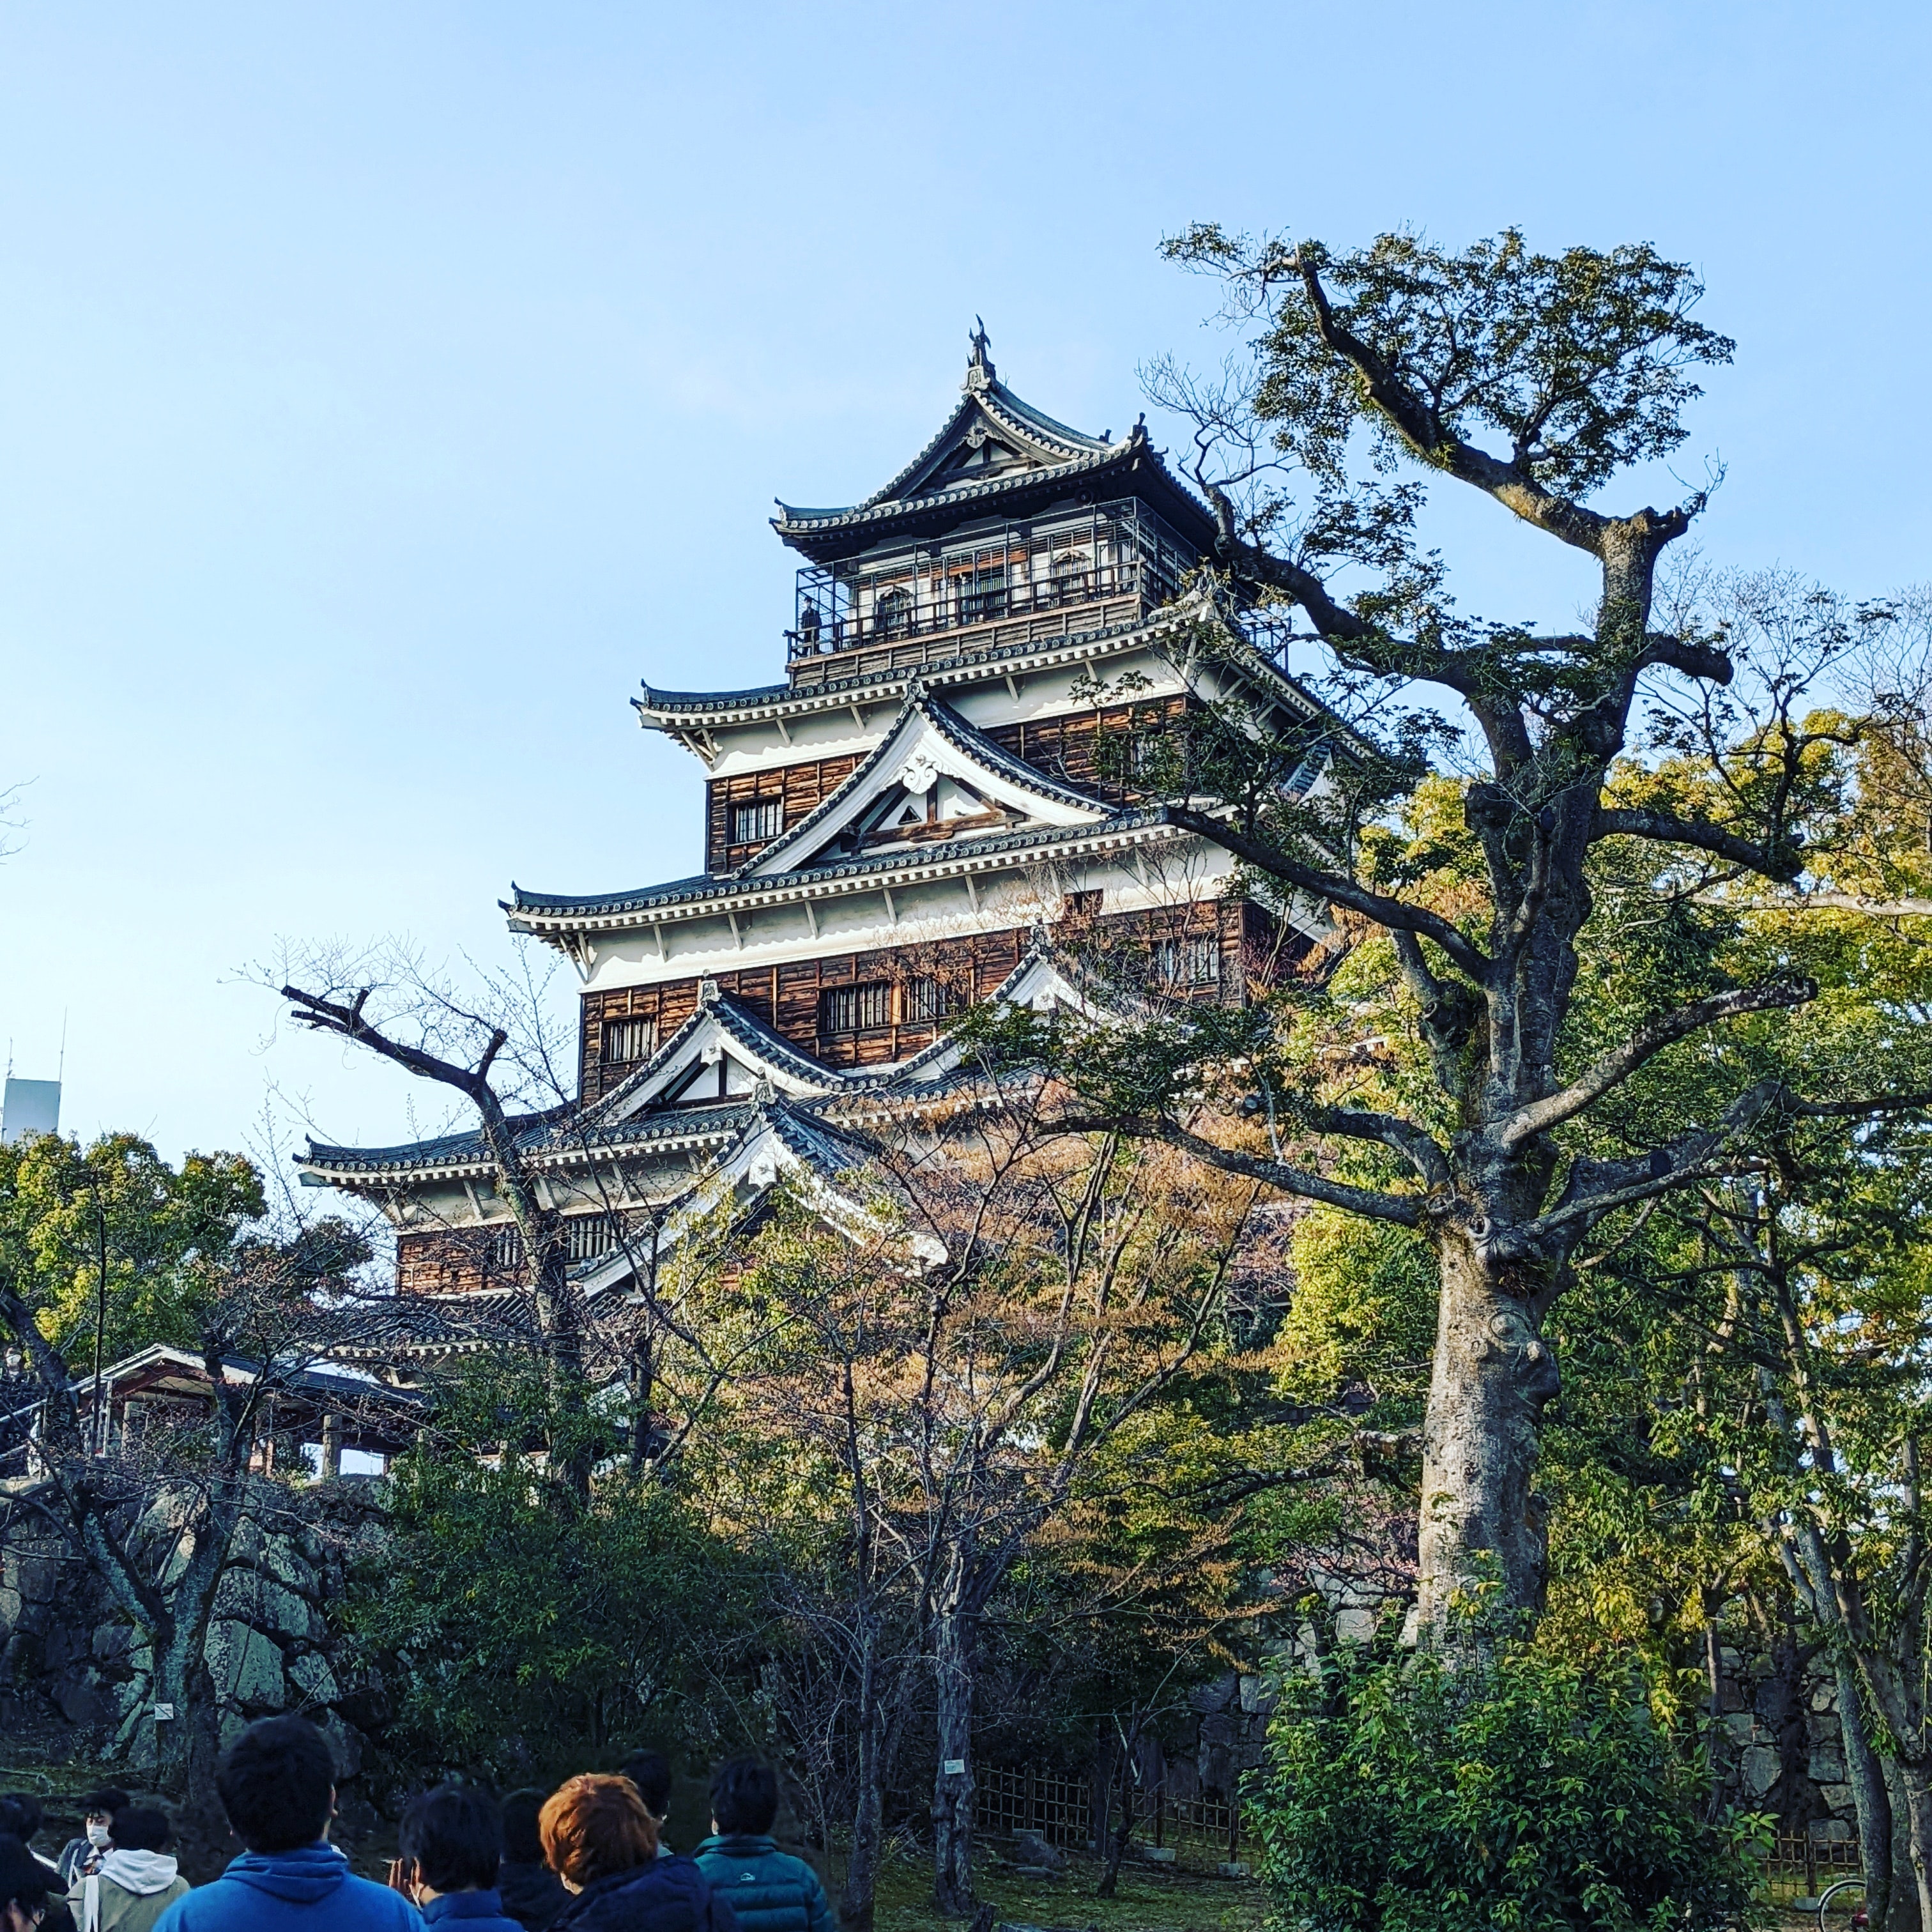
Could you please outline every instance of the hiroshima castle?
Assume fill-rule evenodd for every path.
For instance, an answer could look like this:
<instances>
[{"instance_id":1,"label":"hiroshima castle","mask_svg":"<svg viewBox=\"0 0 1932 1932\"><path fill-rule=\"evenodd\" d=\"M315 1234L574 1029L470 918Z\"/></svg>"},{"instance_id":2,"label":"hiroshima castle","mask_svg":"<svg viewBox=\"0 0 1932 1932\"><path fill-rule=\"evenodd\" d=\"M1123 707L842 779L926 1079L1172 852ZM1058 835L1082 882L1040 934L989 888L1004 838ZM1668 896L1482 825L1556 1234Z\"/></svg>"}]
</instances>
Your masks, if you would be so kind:
<instances>
[{"instance_id":1,"label":"hiroshima castle","mask_svg":"<svg viewBox=\"0 0 1932 1932\"><path fill-rule=\"evenodd\" d=\"M1215 519L1150 444L1143 421L1118 440L1080 433L1024 403L998 377L984 330L975 330L960 396L931 440L872 496L846 508L780 507L772 526L801 559L780 680L747 690L695 692L643 686L638 719L689 752L704 772L704 871L692 877L591 893L514 887L508 925L562 952L580 981L575 1095L518 1124L530 1167L568 1228L572 1276L591 1303L634 1288L642 1227L655 1258L700 1218L757 1207L782 1181L842 1219L841 1180L866 1159L868 1125L974 1076L948 1033L958 1014L989 1000L1102 1017L1111 1001L1244 1004L1304 952L1327 922L1320 906L1266 906L1231 889L1236 868L1222 848L1170 821L1142 753L1197 706L1236 706L1269 729L1321 728L1321 707L1192 574L1215 550ZM472 1345L523 1292L523 1247L478 1132L374 1149L310 1144L302 1178L369 1198L396 1228L399 1317L423 1353ZM1327 761L1317 753L1288 781L1291 793L1322 785Z\"/></svg>"}]
</instances>

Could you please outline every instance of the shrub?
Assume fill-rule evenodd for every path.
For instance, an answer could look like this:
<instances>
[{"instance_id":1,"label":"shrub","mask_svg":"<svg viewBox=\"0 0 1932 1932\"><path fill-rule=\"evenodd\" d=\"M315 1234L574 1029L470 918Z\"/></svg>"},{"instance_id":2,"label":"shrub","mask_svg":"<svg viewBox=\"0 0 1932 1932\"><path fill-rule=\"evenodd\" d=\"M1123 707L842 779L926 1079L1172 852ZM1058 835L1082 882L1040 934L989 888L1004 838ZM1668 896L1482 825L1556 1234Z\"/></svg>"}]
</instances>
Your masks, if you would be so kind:
<instances>
[{"instance_id":1,"label":"shrub","mask_svg":"<svg viewBox=\"0 0 1932 1932\"><path fill-rule=\"evenodd\" d=\"M1298 1670L1283 1674L1262 1784L1249 1807L1281 1925L1394 1932L1456 1932L1477 1928L1536 1932L1588 1927L1609 1932L1745 1924L1768 1824L1760 1816L1710 1814L1711 1783L1702 1750L1684 1744L1654 1723L1637 1674L1595 1676L1517 1644L1449 1667L1430 1655L1376 1660L1350 1651L1316 1677Z\"/></svg>"}]
</instances>

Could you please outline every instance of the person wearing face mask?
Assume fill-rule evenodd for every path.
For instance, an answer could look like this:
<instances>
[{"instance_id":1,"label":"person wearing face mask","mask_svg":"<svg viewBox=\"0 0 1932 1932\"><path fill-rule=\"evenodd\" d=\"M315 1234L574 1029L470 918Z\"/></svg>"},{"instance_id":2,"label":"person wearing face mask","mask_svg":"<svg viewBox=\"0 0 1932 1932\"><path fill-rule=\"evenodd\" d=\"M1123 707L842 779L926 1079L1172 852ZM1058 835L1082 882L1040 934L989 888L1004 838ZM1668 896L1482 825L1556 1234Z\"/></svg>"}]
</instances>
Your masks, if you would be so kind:
<instances>
[{"instance_id":1,"label":"person wearing face mask","mask_svg":"<svg viewBox=\"0 0 1932 1932\"><path fill-rule=\"evenodd\" d=\"M190 1888L179 1876L176 1860L166 1852L172 1832L166 1816L158 1809L130 1806L115 1814L113 1844L104 1857L99 1872L80 1876L69 1891L66 1902L79 1932L149 1932L167 1906Z\"/></svg>"},{"instance_id":2,"label":"person wearing face mask","mask_svg":"<svg viewBox=\"0 0 1932 1932\"><path fill-rule=\"evenodd\" d=\"M0 1837L0 1932L38 1932L46 1918L49 1888L46 1868L18 1838L10 1836Z\"/></svg>"},{"instance_id":3,"label":"person wearing face mask","mask_svg":"<svg viewBox=\"0 0 1932 1932\"><path fill-rule=\"evenodd\" d=\"M64 1886L70 1888L78 1877L97 1873L112 1843L112 1825L114 1815L131 1803L128 1793L118 1788L107 1787L90 1793L83 1799L84 1835L69 1841L59 1856L58 1874Z\"/></svg>"}]
</instances>

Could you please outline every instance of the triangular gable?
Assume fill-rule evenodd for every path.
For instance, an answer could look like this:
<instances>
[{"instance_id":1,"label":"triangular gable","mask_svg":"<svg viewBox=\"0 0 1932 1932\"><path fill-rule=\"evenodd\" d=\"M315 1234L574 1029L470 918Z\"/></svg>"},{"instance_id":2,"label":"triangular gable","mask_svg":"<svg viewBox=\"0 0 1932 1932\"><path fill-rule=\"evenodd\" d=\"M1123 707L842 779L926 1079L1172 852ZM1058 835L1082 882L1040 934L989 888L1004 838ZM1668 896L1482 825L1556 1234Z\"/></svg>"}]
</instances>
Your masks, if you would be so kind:
<instances>
[{"instance_id":1,"label":"triangular gable","mask_svg":"<svg viewBox=\"0 0 1932 1932\"><path fill-rule=\"evenodd\" d=\"M792 1185L815 1216L834 1232L853 1241L875 1239L883 1230L877 1213L842 1184L843 1177L865 1162L866 1149L780 1102L766 1100L735 1142L664 1220L656 1243L660 1256L675 1247L728 1202L736 1205L736 1220L754 1212L781 1182ZM912 1243L915 1252L931 1264L946 1258L943 1245L928 1237L918 1237Z\"/></svg>"},{"instance_id":2,"label":"triangular gable","mask_svg":"<svg viewBox=\"0 0 1932 1932\"><path fill-rule=\"evenodd\" d=\"M645 1064L598 1104L598 1125L606 1127L635 1118L656 1107L754 1097L762 1083L792 1098L821 1096L838 1090L844 1083L842 1075L814 1061L735 1001L719 992L715 980L700 981L698 1010Z\"/></svg>"},{"instance_id":3,"label":"triangular gable","mask_svg":"<svg viewBox=\"0 0 1932 1932\"><path fill-rule=\"evenodd\" d=\"M1106 437L1087 435L1034 409L999 382L981 336L976 339L960 401L936 434L901 472L857 507L863 508L932 494L1005 473L1060 466L1114 447Z\"/></svg>"},{"instance_id":4,"label":"triangular gable","mask_svg":"<svg viewBox=\"0 0 1932 1932\"><path fill-rule=\"evenodd\" d=\"M807 868L842 844L841 857L898 843L919 844L1005 832L1022 822L1073 827L1097 822L1109 813L1105 803L1054 781L1013 756L915 685L886 739L814 812L755 856L736 876L755 879Z\"/></svg>"}]
</instances>

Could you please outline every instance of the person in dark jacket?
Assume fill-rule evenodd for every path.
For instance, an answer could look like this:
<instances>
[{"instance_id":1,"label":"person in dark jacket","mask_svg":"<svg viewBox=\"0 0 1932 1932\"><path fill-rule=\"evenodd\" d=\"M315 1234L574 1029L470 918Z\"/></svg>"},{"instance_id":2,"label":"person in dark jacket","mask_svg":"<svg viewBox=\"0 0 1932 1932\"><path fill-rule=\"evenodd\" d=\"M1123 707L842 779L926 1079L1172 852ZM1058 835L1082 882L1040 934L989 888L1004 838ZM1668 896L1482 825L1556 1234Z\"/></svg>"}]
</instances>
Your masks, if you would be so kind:
<instances>
[{"instance_id":1,"label":"person in dark jacket","mask_svg":"<svg viewBox=\"0 0 1932 1932\"><path fill-rule=\"evenodd\" d=\"M0 1833L19 1838L31 1856L45 1869L50 1889L41 1932L72 1932L73 1922L63 1900L67 1882L60 1878L58 1862L40 1852L33 1842L44 1827L44 1813L38 1798L32 1793L17 1792L0 1796Z\"/></svg>"},{"instance_id":2,"label":"person in dark jacket","mask_svg":"<svg viewBox=\"0 0 1932 1932\"><path fill-rule=\"evenodd\" d=\"M632 1784L624 1777L585 1774L569 1780L545 1802L539 1818L545 1859L574 1896L553 1923L553 1932L737 1932L730 1906L716 1897L693 1861L682 1856L658 1859L656 1825Z\"/></svg>"},{"instance_id":3,"label":"person in dark jacket","mask_svg":"<svg viewBox=\"0 0 1932 1932\"><path fill-rule=\"evenodd\" d=\"M630 1754L620 1765L620 1772L637 1789L658 1831L658 1856L662 1858L673 1855L664 1838L664 1828L670 1810L672 1780L670 1765L662 1753L646 1747Z\"/></svg>"},{"instance_id":4,"label":"person in dark jacket","mask_svg":"<svg viewBox=\"0 0 1932 1932\"><path fill-rule=\"evenodd\" d=\"M698 1846L694 1859L717 1894L729 1900L742 1932L832 1932L834 1921L830 1902L818 1876L804 1861L779 1851L770 1832L777 1815L778 1792L776 1774L770 1767L752 1757L728 1761L715 1772L710 1791L715 1835Z\"/></svg>"},{"instance_id":5,"label":"person in dark jacket","mask_svg":"<svg viewBox=\"0 0 1932 1932\"><path fill-rule=\"evenodd\" d=\"M0 1836L0 1932L34 1932L41 1923L48 1901L50 1874L46 1866L19 1838L10 1834Z\"/></svg>"},{"instance_id":6,"label":"person in dark jacket","mask_svg":"<svg viewBox=\"0 0 1932 1932\"><path fill-rule=\"evenodd\" d=\"M423 1932L423 1920L413 1904L398 1892L352 1874L343 1852L326 1841L334 1809L334 1764L328 1743L315 1724L301 1717L264 1719L249 1726L223 1755L216 1768L216 1789L230 1825L248 1850L230 1862L219 1878L176 1900L158 1922L154 1932Z\"/></svg>"},{"instance_id":7,"label":"person in dark jacket","mask_svg":"<svg viewBox=\"0 0 1932 1932\"><path fill-rule=\"evenodd\" d=\"M505 1913L529 1932L546 1932L571 1897L557 1876L545 1864L538 1820L546 1794L532 1787L511 1792L502 1802L503 1859L498 1874L497 1888Z\"/></svg>"},{"instance_id":8,"label":"person in dark jacket","mask_svg":"<svg viewBox=\"0 0 1932 1932\"><path fill-rule=\"evenodd\" d=\"M521 1932L518 1922L505 1914L496 1886L502 1850L502 1832L498 1808L490 1797L474 1787L445 1784L416 1798L406 1810L399 1828L399 1850L403 1870L402 1887L414 1900L428 1926L448 1925L450 1932Z\"/></svg>"}]
</instances>

